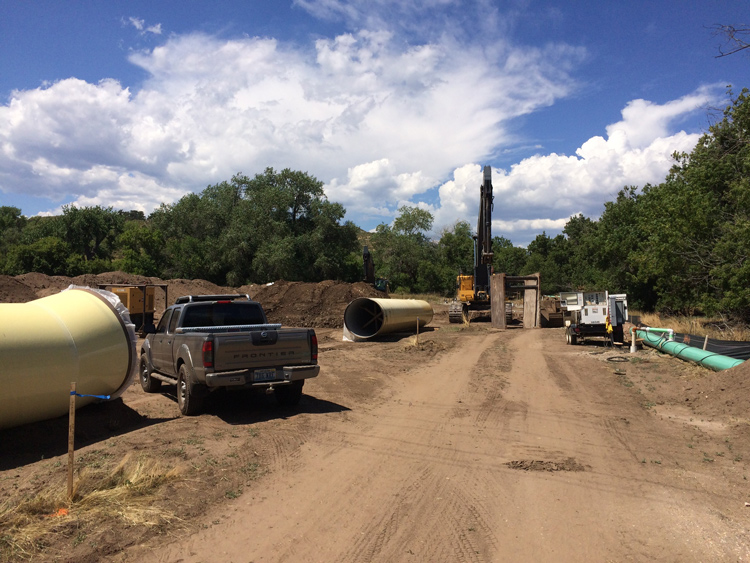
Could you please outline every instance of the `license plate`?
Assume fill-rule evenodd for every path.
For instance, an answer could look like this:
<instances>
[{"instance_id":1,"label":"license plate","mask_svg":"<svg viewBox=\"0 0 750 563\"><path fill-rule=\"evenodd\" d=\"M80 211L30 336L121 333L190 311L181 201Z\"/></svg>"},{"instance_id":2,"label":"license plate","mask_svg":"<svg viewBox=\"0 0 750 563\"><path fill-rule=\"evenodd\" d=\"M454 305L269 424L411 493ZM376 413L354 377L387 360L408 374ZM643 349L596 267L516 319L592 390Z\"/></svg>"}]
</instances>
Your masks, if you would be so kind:
<instances>
[{"instance_id":1,"label":"license plate","mask_svg":"<svg viewBox=\"0 0 750 563\"><path fill-rule=\"evenodd\" d=\"M263 370L255 370L253 376L253 380L257 382L260 381L265 381L274 380L276 377L276 370L268 369Z\"/></svg>"}]
</instances>

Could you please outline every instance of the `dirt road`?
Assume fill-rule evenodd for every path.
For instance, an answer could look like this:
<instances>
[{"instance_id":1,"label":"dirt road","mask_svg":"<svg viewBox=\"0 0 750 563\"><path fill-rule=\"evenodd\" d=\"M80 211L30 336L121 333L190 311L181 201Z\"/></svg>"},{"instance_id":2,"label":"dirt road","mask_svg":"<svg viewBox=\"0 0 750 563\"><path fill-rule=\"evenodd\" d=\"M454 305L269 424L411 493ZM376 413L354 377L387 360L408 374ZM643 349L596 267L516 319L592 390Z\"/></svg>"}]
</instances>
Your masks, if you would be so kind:
<instances>
[{"instance_id":1,"label":"dirt road","mask_svg":"<svg viewBox=\"0 0 750 563\"><path fill-rule=\"evenodd\" d=\"M76 502L69 503L66 495L68 426L66 417L0 431L0 563L23 560L93 562L181 562L602 561L750 561L750 363L717 374L647 349L633 355L595 345L567 346L561 329L495 331L486 323L448 325L445 304L436 304L436 317L417 343L414 336L398 335L361 343L343 342L337 324L348 301L369 291L363 284L281 282L255 289L277 323L317 327L322 375L306 383L300 406L280 409L271 396L218 391L210 396L201 417L179 417L173 386L164 385L159 393L146 394L136 382L117 400L81 408L76 415ZM32 274L0 278L0 299L20 303L56 292L70 284L155 282L116 272L72 280ZM197 280L170 280L169 295L235 292ZM134 486L124 470L139 472L142 480Z\"/></svg>"},{"instance_id":2,"label":"dirt road","mask_svg":"<svg viewBox=\"0 0 750 563\"><path fill-rule=\"evenodd\" d=\"M269 449L253 453L267 458L267 472L233 501L216 504L203 515L200 529L151 541L122 553L125 560L258 562L265 561L367 562L372 561L750 561L747 469L728 425L681 418L678 405L648 403L646 387L657 394L659 382L674 383L682 366L657 358L621 370L602 349L566 346L559 330L494 331L482 328L466 332L437 331L424 336L422 348L404 349L404 343L345 345L331 338L321 346L321 382L306 387L307 394L343 407L264 423ZM705 461L721 447L726 455ZM427 341L431 354L419 354ZM362 393L368 378L372 386Z\"/></svg>"}]
</instances>

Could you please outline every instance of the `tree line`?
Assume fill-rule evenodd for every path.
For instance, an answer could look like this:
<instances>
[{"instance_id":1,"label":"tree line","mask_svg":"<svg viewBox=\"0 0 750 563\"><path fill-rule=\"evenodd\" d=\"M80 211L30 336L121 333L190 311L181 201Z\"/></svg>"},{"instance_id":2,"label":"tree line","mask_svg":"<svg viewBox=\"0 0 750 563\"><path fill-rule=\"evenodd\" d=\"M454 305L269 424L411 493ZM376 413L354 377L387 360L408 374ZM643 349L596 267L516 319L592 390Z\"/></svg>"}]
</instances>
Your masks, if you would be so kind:
<instances>
[{"instance_id":1,"label":"tree line","mask_svg":"<svg viewBox=\"0 0 750 563\"><path fill-rule=\"evenodd\" d=\"M304 172L268 169L252 178L239 174L198 194L188 194L173 204L163 204L147 217L139 211L124 212L102 207L64 207L61 216L25 218L17 207L0 207L0 273L15 275L30 272L71 276L115 270L163 278L199 278L230 286L284 280L316 282L331 278L351 282L362 280L362 244L369 244L378 276L388 278L391 288L413 293L454 294L456 274L473 272L473 235L469 223L461 220L432 238L433 216L425 209L403 206L392 224L381 224L370 234L345 219L345 207L326 198L322 182ZM504 237L493 237L493 271L519 275L541 272L544 293L553 294L563 290L605 289L628 294L633 307L670 312L718 314L750 321L750 99L747 88L732 99L721 120L711 126L691 153L674 154L675 163L662 184L624 187L613 201L607 202L599 219L580 215L570 218L561 234L551 237L542 232L524 249Z\"/></svg>"}]
</instances>

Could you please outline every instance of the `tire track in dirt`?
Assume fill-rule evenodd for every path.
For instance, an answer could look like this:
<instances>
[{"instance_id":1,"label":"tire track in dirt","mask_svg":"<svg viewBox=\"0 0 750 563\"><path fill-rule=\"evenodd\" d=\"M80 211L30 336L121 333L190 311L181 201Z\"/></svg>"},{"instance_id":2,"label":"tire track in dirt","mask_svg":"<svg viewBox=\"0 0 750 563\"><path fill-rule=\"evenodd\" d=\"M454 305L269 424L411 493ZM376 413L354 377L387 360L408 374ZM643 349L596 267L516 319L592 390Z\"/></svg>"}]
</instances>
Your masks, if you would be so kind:
<instances>
[{"instance_id":1,"label":"tire track in dirt","mask_svg":"<svg viewBox=\"0 0 750 563\"><path fill-rule=\"evenodd\" d=\"M470 477L462 483L458 483L454 494L447 510L443 512L445 524L455 539L454 557L456 561L477 563L491 561L491 556L499 552L500 545L494 530L495 523L491 516L492 512L479 496L478 491L486 491L486 480L477 478L475 473L474 479Z\"/></svg>"},{"instance_id":2,"label":"tire track in dirt","mask_svg":"<svg viewBox=\"0 0 750 563\"><path fill-rule=\"evenodd\" d=\"M707 544L701 536L716 537L729 527L716 515L692 502L701 495L691 496L669 480L674 470L660 465L637 463L628 444L644 444L657 435L648 428L654 419L620 388L611 389L600 362L556 343L553 331L477 332L457 335L454 348L415 369L384 377L381 394L361 406L352 403L348 412L320 415L326 423L306 435L302 447L278 437L278 462L246 495L209 513L207 521L219 523L186 538L182 545L168 545L153 561L329 562L454 561L473 563L490 561L639 560L654 554L657 560L706 560L716 560L712 555L740 554L733 545ZM611 422L626 414L632 425L613 436ZM381 369L380 357L356 373L356 377L369 377L368 369ZM495 347L510 368L496 364ZM399 352L384 348L383 360ZM686 528L685 520L697 523Z\"/></svg>"},{"instance_id":3,"label":"tire track in dirt","mask_svg":"<svg viewBox=\"0 0 750 563\"><path fill-rule=\"evenodd\" d=\"M394 500L379 519L375 520L365 527L361 533L361 538L355 544L352 550L341 557L339 561L365 562L372 561L382 554L384 548L398 532L400 522L413 504L418 504L424 497L425 491L434 489L435 485L432 473L429 468L424 468L416 478L396 495Z\"/></svg>"},{"instance_id":4,"label":"tire track in dirt","mask_svg":"<svg viewBox=\"0 0 750 563\"><path fill-rule=\"evenodd\" d=\"M291 464L284 462L285 437L279 433L274 470L259 483L263 491L253 504L253 513L263 514L265 535L251 533L253 516L244 510L222 511L208 517L223 524L198 533L184 546L169 546L159 560L170 561L190 554L186 560L195 561L208 552L204 546L221 543L224 553L214 555L228 561L252 560L259 561L390 561L402 559L409 551L415 554L430 552L452 553L454 539L463 537L458 522L447 546L445 542L445 512L454 508L447 502L458 494L453 483L465 478L472 466L462 459L464 452L450 445L474 426L474 412L456 428L450 414L455 406L455 397L468 387L468 382L483 352L498 338L498 334L482 334L479 339L463 338L461 344L430 363L396 381L388 399L374 408L348 413L349 421L339 423L331 416L329 429L319 436L312 436ZM468 535L461 542L467 555L478 546L471 543ZM464 508L461 522L471 518L469 510ZM315 521L300 517L301 514L316 514ZM458 506L472 504L459 495ZM235 542L227 546L222 537L233 537ZM482 536L491 527L483 524L479 529ZM494 541L481 542L492 550ZM342 435L349 447L341 449ZM445 508L435 510L436 502ZM433 530L433 536L427 535L425 530Z\"/></svg>"},{"instance_id":5,"label":"tire track in dirt","mask_svg":"<svg viewBox=\"0 0 750 563\"><path fill-rule=\"evenodd\" d=\"M462 551L468 556L476 550L466 543L465 535L458 531L459 522L454 522L455 533L450 542L450 549L441 541L434 541L446 535L446 521L444 515L453 511L454 502L463 505L453 484L461 480L451 478L462 461L455 451L444 447L445 440L454 440L451 430L457 419L464 419L463 412L475 406L470 400L467 407L451 407L440 401L441 397L430 397L421 389L408 404L423 407L420 423L421 427L413 437L414 441L423 443L427 449L416 459L433 460L430 467L421 469L420 477L399 489L392 506L385 510L384 515L373 520L362 529L363 545L339 560L344 561L390 561L400 559L404 554L418 555L420 547L428 550L435 545L438 553L428 552L425 560L446 560L439 553L455 558L455 545L465 545ZM468 362L465 353L441 361L441 368L448 373L458 374L462 369L474 374L481 366L486 366L487 349L492 339L487 337ZM465 392L469 380L453 381L456 391ZM436 499L441 501L445 499L449 504L438 512L434 512L434 503ZM432 388L440 388L440 382L433 382ZM470 418L460 424L471 424ZM413 526L418 526L420 531L416 534ZM450 397L450 392L443 387L446 395ZM461 364L460 370L455 365L456 361ZM439 416L443 410L448 416ZM463 561L476 561L471 557Z\"/></svg>"}]
</instances>

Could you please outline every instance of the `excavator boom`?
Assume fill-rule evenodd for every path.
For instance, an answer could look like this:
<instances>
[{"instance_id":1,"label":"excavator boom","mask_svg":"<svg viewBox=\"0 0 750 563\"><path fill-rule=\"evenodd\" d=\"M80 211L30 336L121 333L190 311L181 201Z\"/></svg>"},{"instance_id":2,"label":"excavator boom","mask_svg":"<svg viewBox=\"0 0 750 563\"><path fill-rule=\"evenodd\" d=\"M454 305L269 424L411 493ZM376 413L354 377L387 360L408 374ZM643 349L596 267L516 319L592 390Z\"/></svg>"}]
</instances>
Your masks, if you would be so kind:
<instances>
[{"instance_id":1,"label":"excavator boom","mask_svg":"<svg viewBox=\"0 0 750 563\"><path fill-rule=\"evenodd\" d=\"M493 257L491 227L494 195L491 179L491 166L485 166L483 170L483 182L480 188L480 201L476 235L474 235L474 258L473 275L459 275L456 282L456 297L449 310L449 322L460 322L467 318L469 310L485 310L490 308L490 288Z\"/></svg>"}]
</instances>

